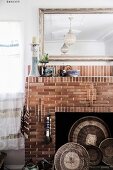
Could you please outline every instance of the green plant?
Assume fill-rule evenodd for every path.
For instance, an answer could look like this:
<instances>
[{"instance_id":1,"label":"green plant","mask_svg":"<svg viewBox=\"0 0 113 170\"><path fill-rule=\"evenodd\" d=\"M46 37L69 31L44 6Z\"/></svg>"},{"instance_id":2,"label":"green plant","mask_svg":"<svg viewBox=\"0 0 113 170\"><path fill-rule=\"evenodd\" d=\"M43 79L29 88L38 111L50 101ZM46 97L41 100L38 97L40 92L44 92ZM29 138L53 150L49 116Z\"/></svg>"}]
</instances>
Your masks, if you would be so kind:
<instances>
[{"instance_id":1,"label":"green plant","mask_svg":"<svg viewBox=\"0 0 113 170\"><path fill-rule=\"evenodd\" d=\"M48 54L45 53L41 58L39 61L41 63L45 63L49 62L49 58Z\"/></svg>"}]
</instances>

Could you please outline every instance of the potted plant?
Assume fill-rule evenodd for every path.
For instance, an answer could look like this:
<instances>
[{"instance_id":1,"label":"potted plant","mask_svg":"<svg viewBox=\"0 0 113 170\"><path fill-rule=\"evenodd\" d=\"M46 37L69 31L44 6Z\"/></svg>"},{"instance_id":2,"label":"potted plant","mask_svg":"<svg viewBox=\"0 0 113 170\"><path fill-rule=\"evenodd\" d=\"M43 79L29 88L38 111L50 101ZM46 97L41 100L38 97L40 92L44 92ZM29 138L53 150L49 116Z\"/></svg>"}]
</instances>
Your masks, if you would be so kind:
<instances>
[{"instance_id":1,"label":"potted plant","mask_svg":"<svg viewBox=\"0 0 113 170\"><path fill-rule=\"evenodd\" d=\"M43 54L39 61L41 64L42 62L43 74L42 76L45 76L46 65L49 61L49 56L46 52L44 55Z\"/></svg>"}]
</instances>

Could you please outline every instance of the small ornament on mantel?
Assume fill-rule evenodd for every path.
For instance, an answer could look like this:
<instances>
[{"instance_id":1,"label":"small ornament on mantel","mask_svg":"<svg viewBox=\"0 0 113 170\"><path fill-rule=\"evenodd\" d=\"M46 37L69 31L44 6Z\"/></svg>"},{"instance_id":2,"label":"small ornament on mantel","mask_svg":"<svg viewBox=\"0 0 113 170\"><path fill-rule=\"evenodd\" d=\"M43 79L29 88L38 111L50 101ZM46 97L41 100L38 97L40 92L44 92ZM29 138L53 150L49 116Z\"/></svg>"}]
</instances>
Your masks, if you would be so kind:
<instances>
[{"instance_id":1,"label":"small ornament on mantel","mask_svg":"<svg viewBox=\"0 0 113 170\"><path fill-rule=\"evenodd\" d=\"M40 76L38 68L39 58L39 45L37 37L33 37L32 40L31 48L32 52L32 62L30 76L37 76L35 77Z\"/></svg>"},{"instance_id":2,"label":"small ornament on mantel","mask_svg":"<svg viewBox=\"0 0 113 170\"><path fill-rule=\"evenodd\" d=\"M49 61L49 55L46 53L44 53L40 59L39 62L42 63L43 72L42 76L46 76L46 72L45 71L46 69L46 65Z\"/></svg>"}]
</instances>

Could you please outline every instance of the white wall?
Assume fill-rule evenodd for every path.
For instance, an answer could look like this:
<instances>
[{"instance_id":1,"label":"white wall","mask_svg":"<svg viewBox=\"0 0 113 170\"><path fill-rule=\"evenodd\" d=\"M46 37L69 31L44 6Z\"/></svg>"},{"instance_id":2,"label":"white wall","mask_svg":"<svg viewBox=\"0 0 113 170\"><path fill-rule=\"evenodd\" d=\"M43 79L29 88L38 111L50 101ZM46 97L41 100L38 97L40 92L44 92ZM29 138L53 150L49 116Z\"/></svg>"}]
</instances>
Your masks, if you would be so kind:
<instances>
[{"instance_id":1,"label":"white wall","mask_svg":"<svg viewBox=\"0 0 113 170\"><path fill-rule=\"evenodd\" d=\"M6 1L7 0L1 0L0 3L0 20L20 20L24 22L25 34L24 33L25 45L25 55L26 65L31 63L31 49L30 45L33 36L38 36L39 34L39 29L38 24L39 26L38 20L39 22L38 13L38 8L81 8L90 8L88 7L95 8L112 8L113 6L113 1L111 0L65 0L42 0L20 0L20 4L16 3L17 4L10 4L12 3L7 4Z\"/></svg>"},{"instance_id":2,"label":"white wall","mask_svg":"<svg viewBox=\"0 0 113 170\"><path fill-rule=\"evenodd\" d=\"M31 63L31 48L30 44L33 36L38 36L39 34L38 19L38 8L78 8L76 7L86 8L90 7L95 8L99 7L102 8L113 8L113 0L20 0L20 4L16 3L15 4L11 3L6 3L7 0L0 0L0 20L16 20L23 21L24 29L24 34L25 60L25 64L26 66ZM9 164L15 164L15 162L23 163L24 157L24 150L22 151L8 152L7 162ZM12 158L14 159L8 159L9 158L13 157Z\"/></svg>"}]
</instances>

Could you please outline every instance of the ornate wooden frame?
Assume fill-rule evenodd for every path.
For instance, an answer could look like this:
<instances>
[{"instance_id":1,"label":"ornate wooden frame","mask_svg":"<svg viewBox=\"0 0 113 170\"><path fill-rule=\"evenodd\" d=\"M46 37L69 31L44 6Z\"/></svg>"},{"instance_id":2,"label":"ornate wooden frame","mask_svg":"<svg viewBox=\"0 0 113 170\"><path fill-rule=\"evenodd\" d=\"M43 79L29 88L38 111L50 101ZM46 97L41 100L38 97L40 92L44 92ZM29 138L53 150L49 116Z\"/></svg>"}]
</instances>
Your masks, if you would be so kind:
<instances>
[{"instance_id":1,"label":"ornate wooden frame","mask_svg":"<svg viewBox=\"0 0 113 170\"><path fill-rule=\"evenodd\" d=\"M41 56L44 52L44 14L83 14L81 13L86 14L113 14L113 8L39 8L39 45L40 43L39 48L39 56ZM81 57L67 56L67 57L63 55L61 56L51 56L49 57L50 61L67 61L65 60L70 61L83 61L81 60L86 61L113 61L113 56L100 57L96 56L91 59L90 58L89 56L88 59L86 55L86 57L82 57L81 55Z\"/></svg>"}]
</instances>

